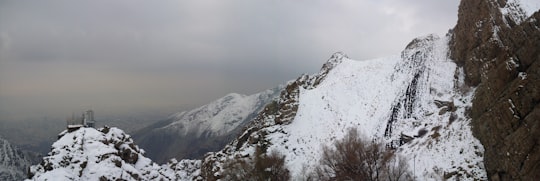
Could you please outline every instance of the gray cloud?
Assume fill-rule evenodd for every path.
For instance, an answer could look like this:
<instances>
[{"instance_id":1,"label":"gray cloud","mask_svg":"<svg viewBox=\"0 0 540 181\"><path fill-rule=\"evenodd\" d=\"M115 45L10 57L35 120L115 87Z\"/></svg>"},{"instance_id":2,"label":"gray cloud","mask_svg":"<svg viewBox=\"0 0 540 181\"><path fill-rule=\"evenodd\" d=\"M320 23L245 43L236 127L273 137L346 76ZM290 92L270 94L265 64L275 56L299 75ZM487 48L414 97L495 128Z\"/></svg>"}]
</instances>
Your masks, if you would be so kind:
<instances>
[{"instance_id":1,"label":"gray cloud","mask_svg":"<svg viewBox=\"0 0 540 181\"><path fill-rule=\"evenodd\" d=\"M0 1L0 109L1 119L16 119L22 115L35 115L62 116L89 106L107 114L125 114L142 110L156 110L170 112L203 104L231 92L249 94L269 88L304 73L314 73L333 52L343 51L354 59L368 59L399 53L412 38L430 33L443 34L456 23L458 1L436 1L424 0L402 1L397 0L329 1L319 0L281 1L243 0L221 1L206 0L188 1L153 1L131 0L108 1L104 0L84 1L55 0L51 1L5 1Z\"/></svg>"}]
</instances>

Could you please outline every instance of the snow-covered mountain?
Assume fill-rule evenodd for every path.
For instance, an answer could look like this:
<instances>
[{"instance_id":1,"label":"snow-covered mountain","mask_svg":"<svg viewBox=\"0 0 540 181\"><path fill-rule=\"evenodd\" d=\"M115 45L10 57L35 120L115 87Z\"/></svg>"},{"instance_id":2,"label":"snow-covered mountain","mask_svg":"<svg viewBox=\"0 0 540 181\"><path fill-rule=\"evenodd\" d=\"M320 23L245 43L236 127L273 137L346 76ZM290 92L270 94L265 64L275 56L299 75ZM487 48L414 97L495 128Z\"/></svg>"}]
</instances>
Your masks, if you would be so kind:
<instances>
[{"instance_id":1,"label":"snow-covered mountain","mask_svg":"<svg viewBox=\"0 0 540 181\"><path fill-rule=\"evenodd\" d=\"M277 151L285 156L284 163L293 180L305 180L306 173L313 172L320 163L324 146L332 147L333 142L344 137L349 128L357 128L363 136L375 142L381 142L403 158L415 180L535 180L540 172L540 90L540 13L536 1L502 0L461 0L458 24L445 36L429 35L415 39L398 55L370 60L352 60L343 53L334 53L317 74L303 75L287 84L284 88L250 96L231 94L210 104L191 111L176 114L169 119L143 131L151 132L140 139L155 143L152 148L157 149L161 147L167 149L163 154L173 154L180 150L170 149L171 144L188 145L213 143L214 138L231 136L232 141L219 151L209 153L201 160L172 160L167 164L160 166L143 156L143 151L133 144L132 138L115 128L96 130L87 127L64 135L53 145L53 150L44 160L42 164L32 167L33 179L40 180L45 178L88 179L165 180L222 180L230 167L225 164L229 160L256 160L262 155ZM229 134L235 131L241 131L238 137ZM198 139L179 141L191 136Z\"/></svg>"},{"instance_id":2,"label":"snow-covered mountain","mask_svg":"<svg viewBox=\"0 0 540 181\"><path fill-rule=\"evenodd\" d=\"M200 158L206 153L210 151L217 151L237 136L241 129L259 113L264 107L278 96L283 86L280 86L255 94L247 96L234 93L229 94L213 102L190 111L179 112L173 115L168 119L150 126L135 133L134 137L137 143L147 151L149 157L159 162L165 162L172 158Z\"/></svg>"},{"instance_id":3,"label":"snow-covered mountain","mask_svg":"<svg viewBox=\"0 0 540 181\"><path fill-rule=\"evenodd\" d=\"M209 180L221 179L228 168L223 165L228 160L235 159L254 160L259 147L267 153L276 151L286 155L285 164L291 173L293 180L300 180L319 163L323 146L331 146L332 142L343 137L348 127L356 127L367 137L395 149L397 154L404 156L416 180L533 180L540 176L540 156L538 140L540 133L540 50L540 13L537 1L501 0L463 0L460 5L458 25L445 37L429 36L414 39L399 56L363 61L350 60L341 53L333 55L318 74L302 77L287 85L274 109L261 113L243 134L222 150L207 156L203 162L201 174Z\"/></svg>"},{"instance_id":4,"label":"snow-covered mountain","mask_svg":"<svg viewBox=\"0 0 540 181\"><path fill-rule=\"evenodd\" d=\"M401 55L378 59L361 61L351 60L341 53L334 54L319 73L311 76L303 76L288 85L278 101L278 110L264 112L249 126L243 134L224 149L207 157L204 162L205 172L213 172L205 175L219 175L225 168L221 167L223 160L253 155L256 147L264 144L268 151L276 151L286 155L286 165L294 179L300 179L306 170L311 170L319 164L323 145L330 146L334 141L343 137L348 128L354 127L359 129L361 133L371 139L381 141L389 147L395 148L398 154L406 156L409 165L415 165L414 178L422 180L439 180L443 178L458 179L486 179L482 156L484 150L479 141L473 137L469 126L470 120L465 111L470 108L474 89L465 90L463 70L448 58L448 37L439 38L435 34L412 40ZM415 138L407 143L400 141L405 136ZM420 130L428 131L423 135L419 135Z\"/></svg>"},{"instance_id":5,"label":"snow-covered mountain","mask_svg":"<svg viewBox=\"0 0 540 181\"><path fill-rule=\"evenodd\" d=\"M185 134L192 134L197 137L204 137L219 136L228 134L233 130L244 124L256 115L257 115L260 110L274 98L278 95L281 90L280 88L276 88L248 96L234 93L229 94L211 103L187 112L181 112L173 115L174 122L162 128L165 130L173 130Z\"/></svg>"},{"instance_id":6,"label":"snow-covered mountain","mask_svg":"<svg viewBox=\"0 0 540 181\"><path fill-rule=\"evenodd\" d=\"M30 157L33 156L24 152L1 137L0 138L0 180L21 180L27 177L27 173L28 169L32 163Z\"/></svg>"},{"instance_id":7,"label":"snow-covered mountain","mask_svg":"<svg viewBox=\"0 0 540 181\"><path fill-rule=\"evenodd\" d=\"M197 168L201 161L193 161L185 160L178 162L174 160L164 165L158 165L148 158L144 157L144 151L134 144L131 137L118 128L110 128L106 127L98 130L93 128L81 128L72 132L63 131L59 136L60 138L52 145L52 149L40 164L32 166L30 169L31 180L184 180L191 179L191 172L197 170L189 168Z\"/></svg>"}]
</instances>

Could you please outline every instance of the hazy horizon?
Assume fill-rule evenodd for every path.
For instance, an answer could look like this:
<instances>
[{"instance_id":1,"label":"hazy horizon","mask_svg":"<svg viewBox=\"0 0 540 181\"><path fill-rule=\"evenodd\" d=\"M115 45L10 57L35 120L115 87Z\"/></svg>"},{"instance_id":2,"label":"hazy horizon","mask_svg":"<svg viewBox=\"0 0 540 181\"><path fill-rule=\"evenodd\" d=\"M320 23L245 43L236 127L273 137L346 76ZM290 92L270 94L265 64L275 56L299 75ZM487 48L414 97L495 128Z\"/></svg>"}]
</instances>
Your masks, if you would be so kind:
<instances>
[{"instance_id":1,"label":"hazy horizon","mask_svg":"<svg viewBox=\"0 0 540 181\"><path fill-rule=\"evenodd\" d=\"M20 1L0 0L0 121L49 118L63 118L90 108L96 110L96 116L120 117L139 114L165 117L174 112L198 107L232 92L250 94L272 88L305 73L316 73L333 52L342 51L352 59L361 60L398 54L413 38L433 33L442 36L456 24L458 0L444 1L415 0L406 2L397 0L367 1L247 1L243 0L223 1L125 1L72 1L64 0L42 1Z\"/></svg>"}]
</instances>

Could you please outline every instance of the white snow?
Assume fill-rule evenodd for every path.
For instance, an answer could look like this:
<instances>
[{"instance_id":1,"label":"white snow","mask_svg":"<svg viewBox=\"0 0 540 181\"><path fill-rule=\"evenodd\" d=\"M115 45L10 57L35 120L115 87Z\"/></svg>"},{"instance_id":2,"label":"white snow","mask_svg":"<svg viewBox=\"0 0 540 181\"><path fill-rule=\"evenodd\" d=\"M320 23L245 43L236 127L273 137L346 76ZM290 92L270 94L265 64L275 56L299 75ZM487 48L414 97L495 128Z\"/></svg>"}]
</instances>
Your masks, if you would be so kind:
<instances>
[{"instance_id":1,"label":"white snow","mask_svg":"<svg viewBox=\"0 0 540 181\"><path fill-rule=\"evenodd\" d=\"M393 66L399 58L395 57L390 58L380 59L365 61L344 60L339 66L332 70L326 78L316 89L310 90L301 90L300 95L299 108L295 118L291 123L283 128L286 134L273 134L271 138L273 143L285 143L281 144L274 144L270 149L277 149L286 155L287 163L292 171L293 175L299 173L304 165L310 166L315 165L320 157L321 143L331 143L337 138L343 137L348 127L357 126L364 134L372 136L371 132L377 128L379 120L371 119L367 117L382 117L387 112L393 97L383 95L387 92L391 94L397 92L392 87L388 78L380 75L390 75L393 71ZM361 85L370 85L365 87Z\"/></svg>"},{"instance_id":2,"label":"white snow","mask_svg":"<svg viewBox=\"0 0 540 181\"><path fill-rule=\"evenodd\" d=\"M484 148L471 132L470 121L466 114L471 105L474 89L465 87L463 69L459 68L448 57L448 39L430 35L416 39L400 56L392 56L378 59L359 61L349 59L344 56L339 57L328 64L330 71L316 74L325 78L317 85L313 84L317 77L303 76L298 80L308 82L299 88L298 97L294 91L282 96L293 100L298 98L298 102L292 101L287 106L298 105L295 116L290 122L278 124L273 120L277 115L268 115L268 119L259 120L260 131L268 134L262 135L248 133L252 140L266 139L269 143L268 153L274 150L286 155L286 166L290 171L293 179L299 179L319 164L323 146L332 146L333 142L343 137L348 129L355 126L366 138L381 142L396 149L398 155L405 157L416 180L442 180L446 178L453 180L483 180L487 179L483 163ZM50 155L44 159L53 163L53 171L45 171L43 166L37 166L32 168L38 178L58 178L68 180L94 180L104 175L108 178L119 178L130 179L129 173L137 173L144 179L189 180L200 175L201 161L183 160L179 161L171 160L168 164L159 166L143 156L140 149L131 147L132 140L122 131L113 128L106 134L91 128L82 128L74 133L63 132L64 136L54 144ZM241 120L245 119L259 101L275 94L269 92L250 96L230 94L210 104L191 111L176 114L177 120L166 127L202 134L202 131L211 131L217 134L236 128ZM250 143L240 144L235 140L223 150L205 159L214 159L216 167L221 167L226 158L251 156L254 152L256 146ZM134 165L121 160L121 166L116 165L118 149L134 150L140 157ZM402 134L414 137L412 141L404 144L396 143ZM125 144L108 144L105 140L111 140ZM428 130L424 136L417 136L420 130ZM62 164L66 159L71 162L67 166ZM79 165L83 162L89 163L84 168ZM231 144L238 144L238 148L233 148ZM193 120L206 120L199 123Z\"/></svg>"},{"instance_id":3,"label":"white snow","mask_svg":"<svg viewBox=\"0 0 540 181\"><path fill-rule=\"evenodd\" d=\"M72 132L62 132L62 137L52 145L52 150L47 156L43 158L43 163L38 165L32 166L30 170L34 175L32 180L99 180L103 178L110 180L173 180L188 179L192 176L188 169L184 167L182 171L175 170L179 163L171 163L161 166L144 157L140 149L135 145L129 135L125 134L122 130L115 128L109 128L107 131L84 127ZM200 168L200 161L193 161L185 160L181 163L191 163L193 168Z\"/></svg>"},{"instance_id":4,"label":"white snow","mask_svg":"<svg viewBox=\"0 0 540 181\"><path fill-rule=\"evenodd\" d=\"M185 135L192 134L200 137L204 133L219 136L231 132L247 120L251 114L257 114L257 110L263 107L267 101L274 98L277 90L280 90L279 86L277 89L272 89L248 96L235 93L229 94L211 103L190 111L188 112L181 112L172 116L177 120L162 129L179 131Z\"/></svg>"},{"instance_id":5,"label":"white snow","mask_svg":"<svg viewBox=\"0 0 540 181\"><path fill-rule=\"evenodd\" d=\"M505 6L501 8L500 9L503 15L503 16L507 16L514 20L517 24L521 23L523 21L534 13L540 10L540 1L536 0L508 0ZM506 22L505 18L502 19Z\"/></svg>"},{"instance_id":6,"label":"white snow","mask_svg":"<svg viewBox=\"0 0 540 181\"><path fill-rule=\"evenodd\" d=\"M27 157L27 155L23 153L20 149L13 145L7 140L3 139L0 135L0 180L18 180L22 179L26 177L26 168L31 165L30 161Z\"/></svg>"},{"instance_id":7,"label":"white snow","mask_svg":"<svg viewBox=\"0 0 540 181\"><path fill-rule=\"evenodd\" d=\"M510 71L513 69L518 68L519 66L519 64L511 57L510 56L509 60L506 61L506 69Z\"/></svg>"},{"instance_id":8,"label":"white snow","mask_svg":"<svg viewBox=\"0 0 540 181\"><path fill-rule=\"evenodd\" d=\"M527 79L527 73L525 72L519 72L518 74L518 78L519 76L521 80L523 80Z\"/></svg>"},{"instance_id":9,"label":"white snow","mask_svg":"<svg viewBox=\"0 0 540 181\"><path fill-rule=\"evenodd\" d=\"M404 53L404 59L397 56L371 60L359 61L347 59L330 71L324 81L312 90L300 89L299 108L293 121L287 125L278 125L265 128L269 133L268 138L272 144L268 149L277 151L286 155L286 163L294 179L300 177L306 169L311 169L316 166L321 155L322 145L331 145L334 141L343 137L348 128L357 127L362 134L369 138L389 143L399 138L400 132L412 136L416 135L419 129L423 128L429 131L426 136L414 139L412 142L399 147L398 153L407 157L411 170L414 164L415 178L421 180L441 180L444 174L453 172L469 176L463 178L474 179L486 179L482 161L483 147L472 135L469 125L469 119L464 116L465 107L470 106L472 95L461 96L456 90L463 78L461 74L454 78L454 73L463 71L456 70L456 65L450 60L446 58L447 52L447 40L430 37L423 37L434 41L428 41L416 48ZM393 124L393 134L388 137L384 135L392 106L401 101L408 84L412 81L415 71L423 70L418 80L416 101L413 106L415 110L410 118L401 117ZM454 103L457 109L454 113L449 112L439 115L440 109L433 104L435 100L449 101ZM419 60L402 60L415 54L419 50L425 52L426 63L415 63ZM449 119L452 114L456 114L456 120L450 123ZM245 148L249 152L253 148Z\"/></svg>"}]
</instances>

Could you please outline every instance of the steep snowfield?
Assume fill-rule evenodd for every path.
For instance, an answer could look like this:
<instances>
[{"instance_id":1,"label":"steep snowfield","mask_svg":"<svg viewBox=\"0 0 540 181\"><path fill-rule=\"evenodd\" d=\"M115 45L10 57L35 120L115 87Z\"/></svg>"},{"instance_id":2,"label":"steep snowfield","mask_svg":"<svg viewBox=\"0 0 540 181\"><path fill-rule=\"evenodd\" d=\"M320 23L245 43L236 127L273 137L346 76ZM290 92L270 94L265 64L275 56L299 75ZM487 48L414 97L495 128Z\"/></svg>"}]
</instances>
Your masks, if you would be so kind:
<instances>
[{"instance_id":1,"label":"steep snowfield","mask_svg":"<svg viewBox=\"0 0 540 181\"><path fill-rule=\"evenodd\" d=\"M52 145L52 150L48 156L44 157L42 163L31 167L30 171L32 176L31 180L99 180L103 179L110 180L166 180L189 179L191 175L190 170L186 167L191 167L196 168L200 162L195 161L191 162L187 160L180 162L172 162L166 165L160 166L143 156L144 151L140 150L133 142L129 135L125 134L122 130L115 128L103 128L99 130L92 128L81 128L73 132L69 133L66 131L61 134L61 138ZM183 171L176 171L178 167Z\"/></svg>"},{"instance_id":2,"label":"steep snowfield","mask_svg":"<svg viewBox=\"0 0 540 181\"><path fill-rule=\"evenodd\" d=\"M273 144L269 149L276 149L287 156L287 162L294 174L299 174L303 165L315 165L320 157L321 144L330 143L344 135L349 127L359 127L363 134L373 136L377 127L381 121L377 119L369 119L383 117L388 111L390 104L393 100L393 96L385 96L385 92L395 96L395 91L383 75L390 75L398 57L363 61L355 61L346 59L329 73L324 81L316 88L311 90L301 89L299 97L299 108L293 121L289 125L267 128L272 132L277 132L269 136ZM271 129L280 129L276 131Z\"/></svg>"},{"instance_id":3,"label":"steep snowfield","mask_svg":"<svg viewBox=\"0 0 540 181\"><path fill-rule=\"evenodd\" d=\"M288 102L291 107L298 106L293 120L282 124L275 121L278 116L267 115L249 127L240 138L220 152L207 157L206 162L216 162L215 166L220 167L224 158L241 157L252 154L255 148L254 140L264 144L268 143L268 151L276 150L286 156L286 164L290 171L293 179L301 179L304 174L318 165L323 145L331 145L334 141L343 137L348 128L357 127L365 137L383 142L389 147L394 148L407 159L416 180L440 180L444 178L472 180L477 179L486 180L486 174L483 167L483 147L472 135L469 125L470 120L465 113L470 106L472 90L463 85L463 75L453 62L447 58L448 39L431 35L413 40L402 53L401 57L397 56L363 61L350 60L345 56L331 60L331 68L312 77L302 77L292 84L300 83L298 96L289 96L293 101L284 100L283 92L280 102ZM403 140L406 136L414 138L406 144ZM420 130L426 130L426 135L418 135ZM247 135L251 141L242 141ZM323 80L317 85L316 80Z\"/></svg>"},{"instance_id":4,"label":"steep snowfield","mask_svg":"<svg viewBox=\"0 0 540 181\"><path fill-rule=\"evenodd\" d=\"M190 111L188 112L180 112L172 116L175 121L161 129L170 131L173 130L181 133L185 135L189 134L196 137L207 136L219 136L230 133L230 132L251 119L270 101L278 94L281 89L279 87L274 89L270 89L259 93L247 96L235 93L229 94L211 103Z\"/></svg>"},{"instance_id":5,"label":"steep snowfield","mask_svg":"<svg viewBox=\"0 0 540 181\"><path fill-rule=\"evenodd\" d=\"M390 144L394 141L399 140L401 133L411 136L417 135L419 129L425 129L430 132L426 135L400 147L398 152L404 154L409 160L411 167L415 167L416 178L439 180L444 173L459 172L460 168L466 171L461 174L469 174L475 178L486 178L482 170L482 146L472 135L464 114L464 109L470 102L470 97L463 97L454 91L456 66L452 61L446 58L446 39L428 40L433 37L425 37L426 45L410 50L410 55L405 52L405 58L417 55L417 51L423 51L428 54L424 62L408 67L409 62L402 61L420 61L418 60L402 60L398 57L392 57L363 61L357 61L346 59L329 73L323 82L314 89L310 90L301 89L298 112L291 124L273 129L281 129L285 133L278 131L269 137L273 145L269 147L287 155L287 163L293 174L300 175L304 165L316 165L321 155L321 145L331 143L337 139L342 138L349 127L357 127L361 133L370 138ZM449 124L450 113L439 114L440 110L435 104L436 100L453 102L458 109L454 114L462 120ZM412 112L410 116L405 109L398 113L397 118L393 123L388 124L393 106L397 103L405 104L405 99L411 99ZM421 71L418 78L415 92L405 95L406 90L411 88L406 84L413 81L416 71ZM386 133L386 129L393 129L390 134ZM432 138L435 133L441 134L436 138Z\"/></svg>"}]
</instances>

